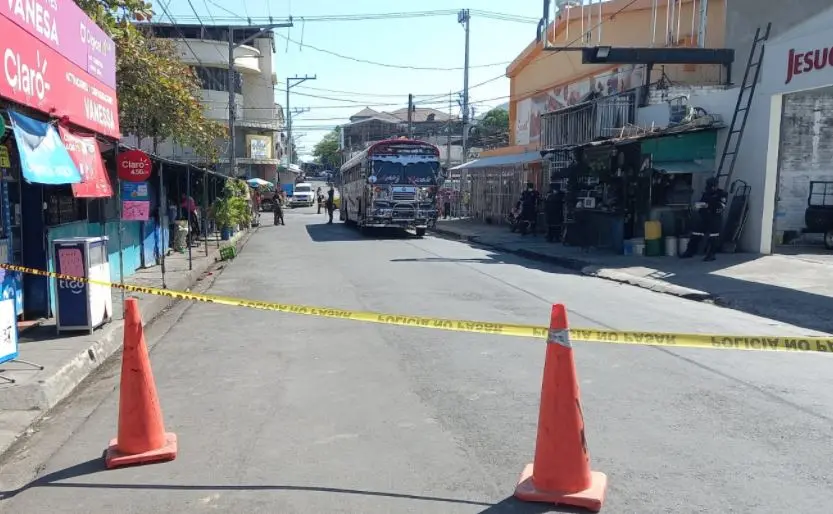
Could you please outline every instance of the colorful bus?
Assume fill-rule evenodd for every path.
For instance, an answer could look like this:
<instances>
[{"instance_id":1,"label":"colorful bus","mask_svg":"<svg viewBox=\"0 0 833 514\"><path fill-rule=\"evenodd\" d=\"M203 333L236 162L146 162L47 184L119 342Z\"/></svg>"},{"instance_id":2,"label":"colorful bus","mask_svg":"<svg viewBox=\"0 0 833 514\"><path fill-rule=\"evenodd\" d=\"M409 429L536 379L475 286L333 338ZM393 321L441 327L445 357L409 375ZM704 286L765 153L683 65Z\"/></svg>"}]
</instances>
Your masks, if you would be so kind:
<instances>
[{"instance_id":1,"label":"colorful bus","mask_svg":"<svg viewBox=\"0 0 833 514\"><path fill-rule=\"evenodd\" d=\"M340 219L347 223L355 224L364 232L369 229L395 227L414 231L418 237L422 237L429 226L437 222L437 190L441 180L439 149L433 144L403 138L382 141L374 144L349 160L340 168L337 180L341 190Z\"/></svg>"}]
</instances>

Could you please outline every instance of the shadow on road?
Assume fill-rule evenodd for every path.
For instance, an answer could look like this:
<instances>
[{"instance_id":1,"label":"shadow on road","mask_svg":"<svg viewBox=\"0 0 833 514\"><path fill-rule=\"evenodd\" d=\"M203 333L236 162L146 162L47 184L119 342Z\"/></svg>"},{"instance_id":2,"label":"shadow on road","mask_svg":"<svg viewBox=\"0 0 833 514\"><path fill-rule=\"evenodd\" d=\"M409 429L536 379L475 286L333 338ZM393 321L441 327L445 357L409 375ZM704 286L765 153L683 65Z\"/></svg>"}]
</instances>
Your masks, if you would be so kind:
<instances>
[{"instance_id":1,"label":"shadow on road","mask_svg":"<svg viewBox=\"0 0 833 514\"><path fill-rule=\"evenodd\" d=\"M11 499L28 490L42 487L76 489L103 489L182 491L276 491L327 493L381 497L430 502L448 503L486 507L480 514L519 513L535 514L545 512L573 512L565 511L541 510L541 506L525 504L510 498L497 504L454 498L364 490L309 486L277 485L212 485L138 484L66 482L64 481L96 474L105 471L103 454L101 458L91 460L44 475L18 489L9 491L0 491L0 502Z\"/></svg>"},{"instance_id":2,"label":"shadow on road","mask_svg":"<svg viewBox=\"0 0 833 514\"><path fill-rule=\"evenodd\" d=\"M401 229L372 229L363 234L356 228L342 223L334 223L330 225L325 222L320 224L309 224L305 226L309 236L315 242L340 242L374 240L409 240L417 237Z\"/></svg>"}]
</instances>

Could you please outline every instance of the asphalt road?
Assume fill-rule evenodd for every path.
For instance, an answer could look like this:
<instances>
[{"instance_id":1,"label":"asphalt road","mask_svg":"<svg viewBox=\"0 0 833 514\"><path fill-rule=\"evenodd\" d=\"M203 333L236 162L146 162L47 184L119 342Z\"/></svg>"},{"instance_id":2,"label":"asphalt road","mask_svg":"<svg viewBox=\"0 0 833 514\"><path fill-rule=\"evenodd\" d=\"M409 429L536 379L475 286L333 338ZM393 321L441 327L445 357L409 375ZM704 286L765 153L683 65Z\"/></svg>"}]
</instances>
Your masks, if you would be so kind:
<instances>
[{"instance_id":1,"label":"asphalt road","mask_svg":"<svg viewBox=\"0 0 833 514\"><path fill-rule=\"evenodd\" d=\"M152 362L168 429L179 434L179 457L172 463L104 471L100 454L116 430L118 362L114 361L38 429L22 450L10 456L0 469L0 512L9 514L226 512L231 513L489 513L546 511L510 500L518 474L533 455L544 344L535 341L303 317L220 306L182 304L150 328ZM592 467L610 475L606 513L741 513L828 512L833 499L830 470L833 459L833 377L830 356L655 348L585 343L576 348ZM311 208L287 212L285 227L262 226L236 260L217 276L210 292L254 299L457 318L547 324L551 302L565 302L573 326L670 331L789 334L796 329L746 314L569 273L537 263L437 238L363 238L342 224L328 225Z\"/></svg>"}]
</instances>

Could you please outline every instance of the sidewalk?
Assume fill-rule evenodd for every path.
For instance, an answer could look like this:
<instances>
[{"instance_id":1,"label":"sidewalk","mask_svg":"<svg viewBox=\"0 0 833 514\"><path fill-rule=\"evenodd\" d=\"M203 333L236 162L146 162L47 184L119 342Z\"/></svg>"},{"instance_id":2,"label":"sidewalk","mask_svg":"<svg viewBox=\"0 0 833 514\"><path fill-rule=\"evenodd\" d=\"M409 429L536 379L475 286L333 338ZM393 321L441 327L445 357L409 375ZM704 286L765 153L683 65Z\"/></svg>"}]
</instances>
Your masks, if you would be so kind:
<instances>
[{"instance_id":1,"label":"sidewalk","mask_svg":"<svg viewBox=\"0 0 833 514\"><path fill-rule=\"evenodd\" d=\"M25 432L48 411L69 395L78 385L121 347L123 319L121 290L113 289L114 320L90 334L73 335L69 333L57 334L54 318L20 333L19 343L20 359L44 366L43 371L18 362L0 363L0 373L4 377L14 379L17 383L10 383L0 380L0 456ZM204 246L192 248L193 269L189 270L188 253L172 253L165 258L167 289L186 290L202 278L219 257L219 250L215 240L210 239L207 258ZM150 323L172 304L172 300L166 297L143 296L138 299L145 324ZM162 288L161 265L141 270L126 279L127 284ZM250 233L237 232L231 241L223 242L222 246L233 244L240 248L247 242Z\"/></svg>"},{"instance_id":2,"label":"sidewalk","mask_svg":"<svg viewBox=\"0 0 833 514\"><path fill-rule=\"evenodd\" d=\"M589 275L698 301L709 301L734 309L827 333L833 333L833 259L833 253L813 253L809 250L787 255L720 254L715 262L704 262L700 259L683 260L672 257L646 257L614 255L547 242L543 236L512 234L506 226L487 225L468 220L439 220L434 231L440 235L477 244L531 259L550 263Z\"/></svg>"}]
</instances>

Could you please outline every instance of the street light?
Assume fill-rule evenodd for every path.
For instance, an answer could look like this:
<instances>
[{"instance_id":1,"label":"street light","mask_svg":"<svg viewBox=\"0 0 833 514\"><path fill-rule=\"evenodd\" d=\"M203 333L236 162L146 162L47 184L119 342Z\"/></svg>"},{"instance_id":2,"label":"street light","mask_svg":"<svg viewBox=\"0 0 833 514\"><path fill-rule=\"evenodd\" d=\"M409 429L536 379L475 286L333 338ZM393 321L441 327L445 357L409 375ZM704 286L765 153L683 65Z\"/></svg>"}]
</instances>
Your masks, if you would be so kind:
<instances>
[{"instance_id":1,"label":"street light","mask_svg":"<svg viewBox=\"0 0 833 514\"><path fill-rule=\"evenodd\" d=\"M294 26L290 17L289 22L283 23L273 23L257 26L228 26L228 88L229 96L228 100L229 116L229 176L237 176L236 163L236 140L235 121L236 115L235 111L234 66L235 62L234 51L237 47L245 45L260 37L262 35L276 28L286 28ZM244 39L236 44L234 40L234 30L260 29L256 33Z\"/></svg>"}]
</instances>

